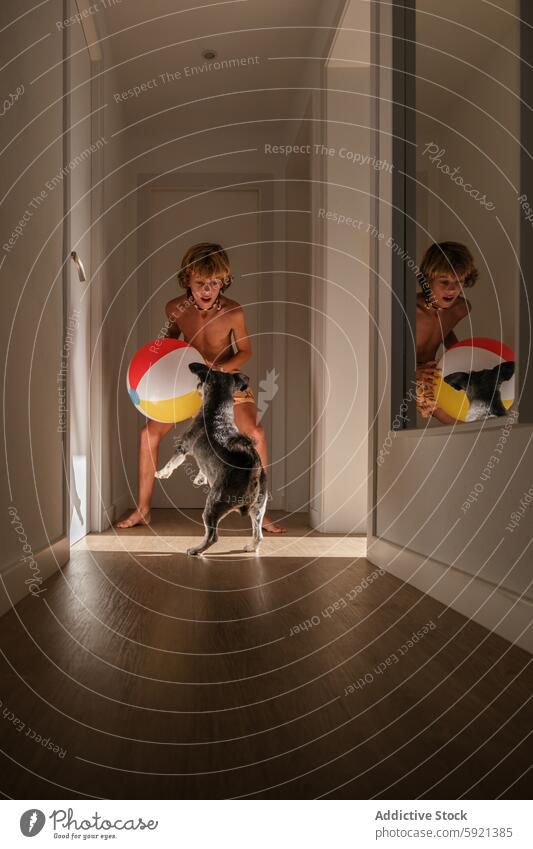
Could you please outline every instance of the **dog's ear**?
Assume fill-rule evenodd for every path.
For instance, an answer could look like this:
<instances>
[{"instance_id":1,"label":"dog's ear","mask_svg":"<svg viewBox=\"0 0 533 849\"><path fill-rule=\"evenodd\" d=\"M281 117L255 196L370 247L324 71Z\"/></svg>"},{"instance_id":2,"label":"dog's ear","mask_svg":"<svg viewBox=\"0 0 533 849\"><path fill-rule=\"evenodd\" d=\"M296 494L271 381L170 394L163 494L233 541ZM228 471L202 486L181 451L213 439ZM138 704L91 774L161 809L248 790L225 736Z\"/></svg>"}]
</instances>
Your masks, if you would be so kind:
<instances>
[{"instance_id":1,"label":"dog's ear","mask_svg":"<svg viewBox=\"0 0 533 849\"><path fill-rule=\"evenodd\" d=\"M233 373L234 383L235 390L241 391L247 389L249 385L249 377L242 373L238 372L237 373Z\"/></svg>"},{"instance_id":2,"label":"dog's ear","mask_svg":"<svg viewBox=\"0 0 533 849\"><path fill-rule=\"evenodd\" d=\"M208 366L204 363L190 363L189 366L190 371L198 377L203 384L206 379L209 370Z\"/></svg>"},{"instance_id":3,"label":"dog's ear","mask_svg":"<svg viewBox=\"0 0 533 849\"><path fill-rule=\"evenodd\" d=\"M497 379L499 384L506 381L511 379L513 377L515 370L515 363L512 361L505 361L494 367L493 372L494 375Z\"/></svg>"},{"instance_id":4,"label":"dog's ear","mask_svg":"<svg viewBox=\"0 0 533 849\"><path fill-rule=\"evenodd\" d=\"M444 377L444 381L447 383L453 388L457 390L466 390L467 385L470 378L470 374L466 372L454 372Z\"/></svg>"}]
</instances>

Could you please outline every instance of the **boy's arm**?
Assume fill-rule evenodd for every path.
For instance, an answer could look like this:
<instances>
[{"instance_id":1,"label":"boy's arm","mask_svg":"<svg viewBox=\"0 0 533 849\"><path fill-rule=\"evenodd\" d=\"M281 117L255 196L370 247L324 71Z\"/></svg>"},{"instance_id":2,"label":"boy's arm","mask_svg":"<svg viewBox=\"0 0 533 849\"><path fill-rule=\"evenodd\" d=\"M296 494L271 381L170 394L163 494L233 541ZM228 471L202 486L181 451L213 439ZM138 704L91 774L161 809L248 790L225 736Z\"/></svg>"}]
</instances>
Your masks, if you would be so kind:
<instances>
[{"instance_id":1,"label":"boy's arm","mask_svg":"<svg viewBox=\"0 0 533 849\"><path fill-rule=\"evenodd\" d=\"M232 309L230 314L232 324L231 329L233 333L235 344L237 348L237 353L217 366L217 360L210 364L213 368L229 372L235 372L240 370L241 366L251 358L252 354L252 348L246 327L243 308L240 306Z\"/></svg>"},{"instance_id":2,"label":"boy's arm","mask_svg":"<svg viewBox=\"0 0 533 849\"><path fill-rule=\"evenodd\" d=\"M178 339L181 333L177 320L178 312L175 308L175 302L172 300L166 304L165 310L167 317L167 323L166 338L173 338Z\"/></svg>"},{"instance_id":3,"label":"boy's arm","mask_svg":"<svg viewBox=\"0 0 533 849\"><path fill-rule=\"evenodd\" d=\"M462 297L457 303L457 315L455 323L456 325L471 312L471 304L466 298ZM444 339L444 347L447 349L451 347L459 341L453 329L451 330Z\"/></svg>"},{"instance_id":4,"label":"boy's arm","mask_svg":"<svg viewBox=\"0 0 533 849\"><path fill-rule=\"evenodd\" d=\"M454 345L459 341L454 331L452 329L444 339L444 346L447 350Z\"/></svg>"}]
</instances>

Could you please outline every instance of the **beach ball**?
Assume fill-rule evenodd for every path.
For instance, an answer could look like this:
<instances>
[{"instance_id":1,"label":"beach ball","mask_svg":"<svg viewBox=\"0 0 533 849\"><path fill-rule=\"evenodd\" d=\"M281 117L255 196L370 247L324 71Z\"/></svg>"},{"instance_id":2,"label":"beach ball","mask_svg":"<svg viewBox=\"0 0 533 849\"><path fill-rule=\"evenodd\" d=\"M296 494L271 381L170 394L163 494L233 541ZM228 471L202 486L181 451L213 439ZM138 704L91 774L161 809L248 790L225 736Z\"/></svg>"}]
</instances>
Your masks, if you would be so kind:
<instances>
[{"instance_id":1,"label":"beach ball","mask_svg":"<svg viewBox=\"0 0 533 849\"><path fill-rule=\"evenodd\" d=\"M456 389L444 381L444 377L455 372L470 372L493 368L506 361L515 361L515 354L509 346L496 339L484 337L478 337L460 341L445 351L437 366L441 371L441 377L437 380L435 396L438 406L451 416L461 421L466 421L469 408L469 402L465 391ZM500 388L500 393L503 405L508 411L514 402L515 384L514 375L511 379L503 382Z\"/></svg>"},{"instance_id":2,"label":"beach ball","mask_svg":"<svg viewBox=\"0 0 533 849\"><path fill-rule=\"evenodd\" d=\"M183 421L196 415L202 406L202 398L197 388L198 378L189 369L189 364L196 362L204 363L204 358L194 347L183 341L167 338L159 338L146 344L136 352L131 361L127 373L127 386L129 395L136 408L151 420L164 423L174 423Z\"/></svg>"}]
</instances>

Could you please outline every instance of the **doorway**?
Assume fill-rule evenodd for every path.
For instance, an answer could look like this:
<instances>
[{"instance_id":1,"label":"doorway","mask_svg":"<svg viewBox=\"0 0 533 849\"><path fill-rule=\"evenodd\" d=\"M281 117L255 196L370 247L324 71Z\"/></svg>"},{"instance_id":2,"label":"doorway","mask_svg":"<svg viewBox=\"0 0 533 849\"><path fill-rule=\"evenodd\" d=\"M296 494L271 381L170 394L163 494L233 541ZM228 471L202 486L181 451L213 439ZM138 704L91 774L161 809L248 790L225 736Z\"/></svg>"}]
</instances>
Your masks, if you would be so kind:
<instances>
[{"instance_id":1,"label":"doorway","mask_svg":"<svg viewBox=\"0 0 533 849\"><path fill-rule=\"evenodd\" d=\"M272 339L268 329L272 305L265 302L260 272L264 258L270 254L270 244L262 242L265 226L261 188L240 178L239 185L214 186L208 176L190 177L186 180L159 179L141 191L139 209L140 228L139 235L138 316L136 331L138 346L166 334L165 303L183 292L177 286L176 274L182 257L189 245L202 241L218 241L228 250L234 279L227 296L242 304L253 349L253 357L245 367L258 402L262 397L266 358L272 347ZM180 468L169 480L157 482L152 501L154 508L203 508L206 496L199 488L191 487L186 468ZM175 438L188 426L186 422L178 424L160 446L159 465L163 465L172 455ZM262 423L265 429L270 457L273 451L273 416L266 401ZM138 430L144 425L144 420L138 418Z\"/></svg>"}]
</instances>

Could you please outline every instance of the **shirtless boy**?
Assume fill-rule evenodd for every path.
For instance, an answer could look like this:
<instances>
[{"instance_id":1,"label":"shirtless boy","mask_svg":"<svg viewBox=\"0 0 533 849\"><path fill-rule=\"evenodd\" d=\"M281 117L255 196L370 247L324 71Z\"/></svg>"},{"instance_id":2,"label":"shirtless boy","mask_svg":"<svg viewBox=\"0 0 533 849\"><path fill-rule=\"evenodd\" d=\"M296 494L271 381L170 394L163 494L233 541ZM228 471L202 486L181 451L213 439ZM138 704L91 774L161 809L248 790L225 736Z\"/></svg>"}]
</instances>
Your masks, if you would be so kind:
<instances>
[{"instance_id":1,"label":"shirtless boy","mask_svg":"<svg viewBox=\"0 0 533 849\"><path fill-rule=\"evenodd\" d=\"M454 242L433 243L425 253L420 268L420 279L422 292L417 295L416 316L416 346L417 360L416 379L420 390L418 408L422 416L427 417L431 415L442 423L451 424L457 421L434 403L434 383L439 376L436 367L436 355L441 343L447 349L458 341L454 331L455 326L471 312L471 304L462 294L463 289L473 286L479 276L472 255L464 245Z\"/></svg>"},{"instance_id":2,"label":"shirtless boy","mask_svg":"<svg viewBox=\"0 0 533 849\"><path fill-rule=\"evenodd\" d=\"M213 243L199 243L188 250L183 258L178 275L178 283L186 292L166 304L167 337L177 338L181 335L202 354L207 364L213 369L229 372L240 371L252 355L251 343L248 336L242 307L224 294L232 281L228 256L220 245ZM124 520L116 524L119 529L150 523L150 506L158 460L159 441L175 426L150 420L141 431L139 455L139 490L137 508ZM264 429L257 421L257 408L252 390L248 388L234 394L234 411L236 427L254 440L264 468L267 469L267 453ZM285 529L264 515L263 530L272 533L285 533ZM232 336L237 353L233 350Z\"/></svg>"}]
</instances>

